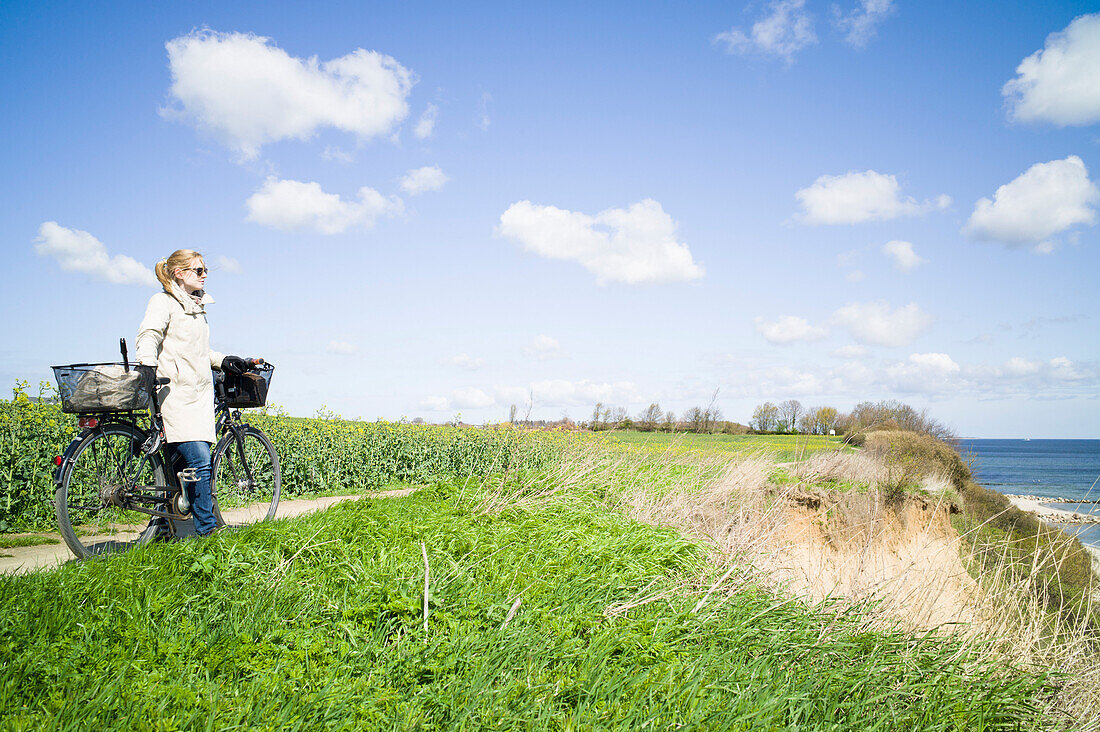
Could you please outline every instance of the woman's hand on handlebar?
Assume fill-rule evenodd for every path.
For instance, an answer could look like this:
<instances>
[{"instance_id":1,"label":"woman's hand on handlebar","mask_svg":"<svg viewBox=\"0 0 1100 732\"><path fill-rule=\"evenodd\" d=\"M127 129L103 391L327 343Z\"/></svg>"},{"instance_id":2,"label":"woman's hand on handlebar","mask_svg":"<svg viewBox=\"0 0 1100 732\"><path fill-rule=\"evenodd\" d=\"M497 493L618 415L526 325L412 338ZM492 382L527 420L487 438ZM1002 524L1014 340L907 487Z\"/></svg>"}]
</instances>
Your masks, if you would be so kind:
<instances>
[{"instance_id":1,"label":"woman's hand on handlebar","mask_svg":"<svg viewBox=\"0 0 1100 732\"><path fill-rule=\"evenodd\" d=\"M221 365L221 369L226 372L236 375L240 375L251 366L249 361L238 356L228 355L223 358Z\"/></svg>"}]
</instances>

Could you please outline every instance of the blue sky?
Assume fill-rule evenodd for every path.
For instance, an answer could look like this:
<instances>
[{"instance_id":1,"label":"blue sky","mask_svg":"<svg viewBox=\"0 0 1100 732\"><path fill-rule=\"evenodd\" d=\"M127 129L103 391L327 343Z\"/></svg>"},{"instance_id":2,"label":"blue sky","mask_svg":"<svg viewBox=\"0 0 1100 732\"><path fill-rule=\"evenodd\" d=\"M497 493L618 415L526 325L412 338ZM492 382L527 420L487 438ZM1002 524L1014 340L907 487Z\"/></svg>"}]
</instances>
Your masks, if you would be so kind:
<instances>
[{"instance_id":1,"label":"blue sky","mask_svg":"<svg viewBox=\"0 0 1100 732\"><path fill-rule=\"evenodd\" d=\"M322 405L346 416L497 421L515 404L536 417L585 419L597 400L638 412L652 401L677 412L707 402L717 387L724 417L745 422L765 399L849 408L860 400L900 399L975 437L1100 437L1097 211L1100 199L1100 8L1086 3L981 3L779 0L741 4L606 3L488 4L4 3L0 8L0 133L7 143L0 159L0 227L11 274L0 338L0 380L48 380L50 364L112 359L119 336L132 340L150 293L150 265L178 248L195 248L208 258L213 343L220 351L264 356L277 365L272 398L294 414L311 415Z\"/></svg>"}]
</instances>

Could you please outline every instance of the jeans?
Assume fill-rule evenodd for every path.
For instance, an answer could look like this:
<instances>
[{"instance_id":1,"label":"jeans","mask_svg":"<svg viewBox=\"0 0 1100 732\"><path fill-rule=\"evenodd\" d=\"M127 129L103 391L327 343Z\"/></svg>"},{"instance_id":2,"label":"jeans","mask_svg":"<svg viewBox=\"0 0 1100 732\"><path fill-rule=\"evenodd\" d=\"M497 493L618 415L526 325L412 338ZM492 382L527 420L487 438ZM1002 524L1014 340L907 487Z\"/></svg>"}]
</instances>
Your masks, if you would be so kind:
<instances>
[{"instance_id":1,"label":"jeans","mask_svg":"<svg viewBox=\"0 0 1100 732\"><path fill-rule=\"evenodd\" d=\"M183 487L191 504L191 511L196 532L200 535L207 535L215 529L216 523L213 513L213 506L211 486L211 445L203 441L172 443L185 467L194 468L197 478L194 482L184 482Z\"/></svg>"}]
</instances>

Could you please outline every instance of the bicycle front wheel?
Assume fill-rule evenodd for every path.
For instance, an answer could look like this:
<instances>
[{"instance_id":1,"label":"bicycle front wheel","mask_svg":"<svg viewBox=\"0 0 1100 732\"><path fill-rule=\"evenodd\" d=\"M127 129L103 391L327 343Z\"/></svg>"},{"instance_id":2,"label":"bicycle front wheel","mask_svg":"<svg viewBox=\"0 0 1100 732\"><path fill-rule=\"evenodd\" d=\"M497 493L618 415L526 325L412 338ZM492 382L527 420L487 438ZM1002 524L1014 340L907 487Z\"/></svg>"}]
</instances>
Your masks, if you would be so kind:
<instances>
[{"instance_id":1,"label":"bicycle front wheel","mask_svg":"<svg viewBox=\"0 0 1100 732\"><path fill-rule=\"evenodd\" d=\"M151 523L150 515L134 507L156 508L148 497L166 495L165 469L158 453L147 457L140 451L146 435L131 424L118 423L102 425L85 433L64 470L55 495L55 508L61 534L69 548L79 558L116 551L133 544L145 544L155 536L157 527Z\"/></svg>"},{"instance_id":2,"label":"bicycle front wheel","mask_svg":"<svg viewBox=\"0 0 1100 732\"><path fill-rule=\"evenodd\" d=\"M215 512L218 523L236 524L257 522L273 518L277 510L281 485L279 461L274 446L263 432L247 424L235 434L232 430L224 435L216 446L212 459L213 486Z\"/></svg>"}]
</instances>

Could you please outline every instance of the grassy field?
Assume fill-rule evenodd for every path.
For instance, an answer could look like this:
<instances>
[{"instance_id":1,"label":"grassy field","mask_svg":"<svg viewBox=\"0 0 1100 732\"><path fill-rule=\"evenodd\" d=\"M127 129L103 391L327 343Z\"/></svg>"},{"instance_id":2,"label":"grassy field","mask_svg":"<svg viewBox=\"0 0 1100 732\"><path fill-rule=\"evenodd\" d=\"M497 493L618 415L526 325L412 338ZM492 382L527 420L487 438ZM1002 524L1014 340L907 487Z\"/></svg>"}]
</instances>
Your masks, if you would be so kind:
<instances>
[{"instance_id":1,"label":"grassy field","mask_svg":"<svg viewBox=\"0 0 1100 732\"><path fill-rule=\"evenodd\" d=\"M254 526L210 540L155 545L34 575L0 578L0 727L7 729L613 729L927 729L932 730L1043 729L1038 700L1051 687L1049 679L989 661L976 650L942 638L869 630L858 612L806 607L746 581L708 593L717 577L699 547L668 530L632 522L592 501L564 500L486 514L467 485L441 482L408 498L345 503L318 515Z\"/></svg>"},{"instance_id":2,"label":"grassy field","mask_svg":"<svg viewBox=\"0 0 1100 732\"><path fill-rule=\"evenodd\" d=\"M657 454L667 452L693 452L720 455L729 455L756 452L766 454L777 462L800 460L822 451L847 449L841 437L806 435L742 435L617 431L595 435L596 440L602 438L614 444L651 451Z\"/></svg>"}]
</instances>

